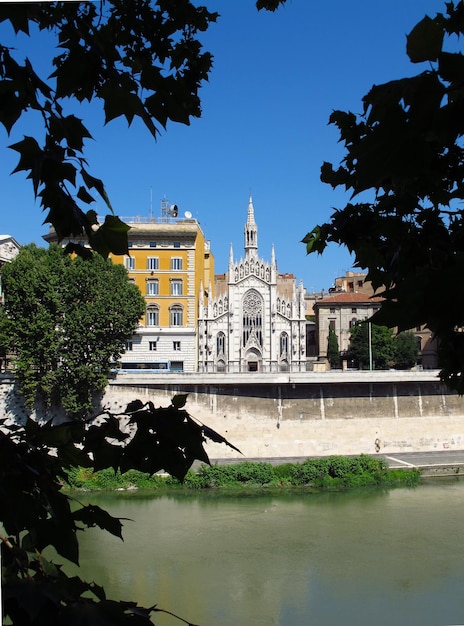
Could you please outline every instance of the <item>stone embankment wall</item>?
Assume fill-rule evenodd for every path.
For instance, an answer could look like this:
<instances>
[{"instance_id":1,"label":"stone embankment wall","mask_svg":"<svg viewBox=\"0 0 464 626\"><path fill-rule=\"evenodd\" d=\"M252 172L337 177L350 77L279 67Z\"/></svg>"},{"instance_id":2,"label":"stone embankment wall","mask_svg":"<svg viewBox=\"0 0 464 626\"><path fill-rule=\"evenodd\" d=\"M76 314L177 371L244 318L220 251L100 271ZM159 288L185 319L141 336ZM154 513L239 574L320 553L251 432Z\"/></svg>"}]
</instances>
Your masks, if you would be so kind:
<instances>
[{"instance_id":1,"label":"stone embankment wall","mask_svg":"<svg viewBox=\"0 0 464 626\"><path fill-rule=\"evenodd\" d=\"M216 430L241 450L245 458L307 457L332 454L387 453L410 451L464 450L464 399L446 389L437 379L437 372L371 372L345 373L307 373L284 375L231 375L205 374L120 375L109 383L102 405L112 412L122 412L128 403L137 398L145 402L150 400L157 406L167 406L175 394L188 394L186 408L192 416ZM3 414L16 410L19 397L15 396L10 383L4 380L1 404ZM211 459L236 458L238 454L222 444L207 443L206 449Z\"/></svg>"},{"instance_id":2,"label":"stone embankment wall","mask_svg":"<svg viewBox=\"0 0 464 626\"><path fill-rule=\"evenodd\" d=\"M184 376L180 379L172 376L149 377L141 384L141 377L120 377L110 385L105 401L122 408L132 399L151 400L157 406L167 406L172 396L178 393L188 393L187 408L190 414L220 433L240 449L246 458L302 457L333 454L386 453L395 452L464 449L464 399L446 389L437 379L437 372L387 373L363 373L268 375L237 375L233 377L216 375ZM207 451L212 459L235 458L238 454L223 445L207 444Z\"/></svg>"}]
</instances>

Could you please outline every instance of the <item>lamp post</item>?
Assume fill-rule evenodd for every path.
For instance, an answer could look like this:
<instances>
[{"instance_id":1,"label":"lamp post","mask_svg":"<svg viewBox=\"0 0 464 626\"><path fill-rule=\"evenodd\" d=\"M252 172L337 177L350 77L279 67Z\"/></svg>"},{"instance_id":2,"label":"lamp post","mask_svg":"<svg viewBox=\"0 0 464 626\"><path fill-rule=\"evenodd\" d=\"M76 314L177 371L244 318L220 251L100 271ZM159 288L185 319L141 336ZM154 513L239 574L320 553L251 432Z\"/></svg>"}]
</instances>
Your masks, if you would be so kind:
<instances>
[{"instance_id":1,"label":"lamp post","mask_svg":"<svg viewBox=\"0 0 464 626\"><path fill-rule=\"evenodd\" d=\"M372 326L370 320L368 323L368 337L369 357L369 369L371 372L373 368L372 353Z\"/></svg>"}]
</instances>

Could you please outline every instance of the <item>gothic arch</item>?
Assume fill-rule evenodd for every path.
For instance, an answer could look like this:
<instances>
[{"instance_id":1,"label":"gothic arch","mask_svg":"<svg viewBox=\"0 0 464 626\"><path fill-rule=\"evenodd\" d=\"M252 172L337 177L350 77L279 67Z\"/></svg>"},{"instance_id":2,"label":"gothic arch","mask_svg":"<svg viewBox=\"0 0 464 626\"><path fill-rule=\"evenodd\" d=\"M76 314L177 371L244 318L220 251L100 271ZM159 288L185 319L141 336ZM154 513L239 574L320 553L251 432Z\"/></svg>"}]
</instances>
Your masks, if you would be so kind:
<instances>
[{"instance_id":1,"label":"gothic arch","mask_svg":"<svg viewBox=\"0 0 464 626\"><path fill-rule=\"evenodd\" d=\"M264 305L262 296L254 289L249 289L244 295L242 303L242 346L245 348L255 346L261 351L263 344L263 325Z\"/></svg>"}]
</instances>

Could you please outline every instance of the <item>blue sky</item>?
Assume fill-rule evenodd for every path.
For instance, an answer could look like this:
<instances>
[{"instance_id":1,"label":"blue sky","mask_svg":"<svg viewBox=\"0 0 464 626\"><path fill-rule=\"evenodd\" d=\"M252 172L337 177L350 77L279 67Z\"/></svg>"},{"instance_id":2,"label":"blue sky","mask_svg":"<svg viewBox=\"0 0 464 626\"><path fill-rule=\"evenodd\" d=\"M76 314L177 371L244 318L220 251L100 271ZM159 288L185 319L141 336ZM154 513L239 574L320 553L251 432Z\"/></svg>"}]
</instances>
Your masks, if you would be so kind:
<instances>
[{"instance_id":1,"label":"blue sky","mask_svg":"<svg viewBox=\"0 0 464 626\"><path fill-rule=\"evenodd\" d=\"M337 164L343 154L336 129L327 123L333 109L361 113L361 99L373 85L415 74L426 68L410 64L405 52L406 35L425 14L432 16L446 9L441 0L336 0L324 3L313 0L288 0L286 5L275 13L257 12L253 0L203 0L210 10L217 10L222 16L203 37L204 46L214 54L214 67L209 81L201 91L203 116L187 126L170 124L156 143L140 123L129 126L121 119L103 127L103 114L98 106L82 106L72 111L83 119L94 138L85 149L90 171L104 181L116 213L121 216L160 216L160 200L165 196L183 212L189 211L200 223L215 256L217 274L227 270L230 242L236 259L243 255L243 228L246 218L249 193L253 194L260 256L268 261L274 243L279 271L294 273L309 291L328 289L336 278L352 267L352 259L345 250L333 245L321 256L307 256L301 238L316 225L328 219L334 207L343 207L348 197L320 182L320 167L325 160ZM17 154L4 148L35 129L22 124L8 137L0 127L1 168L0 173L1 233L13 235L22 245L33 241L41 245L48 227L42 225L44 217L23 174L8 175L16 166ZM32 60L40 62L53 52L46 43L31 42L25 47ZM106 207L100 202L95 208L102 215ZM6 33L2 25L0 38Z\"/></svg>"}]
</instances>

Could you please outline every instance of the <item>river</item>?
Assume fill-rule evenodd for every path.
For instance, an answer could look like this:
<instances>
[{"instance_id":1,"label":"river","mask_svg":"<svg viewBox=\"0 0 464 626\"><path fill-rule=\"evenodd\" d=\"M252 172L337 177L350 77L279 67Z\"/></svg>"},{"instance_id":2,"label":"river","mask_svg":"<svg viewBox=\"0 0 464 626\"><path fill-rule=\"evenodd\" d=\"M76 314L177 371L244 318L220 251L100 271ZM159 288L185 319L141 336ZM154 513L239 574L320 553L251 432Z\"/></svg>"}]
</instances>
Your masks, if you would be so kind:
<instances>
[{"instance_id":1,"label":"river","mask_svg":"<svg viewBox=\"0 0 464 626\"><path fill-rule=\"evenodd\" d=\"M145 493L98 494L80 498L104 507L112 514L124 518L124 542L96 529L87 530L81 538L81 575L104 585L110 598L136 601L145 606L157 604L200 626L334 626L340 624L358 626L441 626L464 623L464 480L434 481L414 489L366 490L344 493L236 497L202 494L155 497ZM168 616L156 615L157 626L182 626L180 622Z\"/></svg>"}]
</instances>

